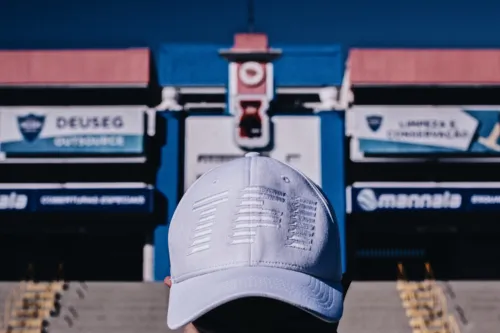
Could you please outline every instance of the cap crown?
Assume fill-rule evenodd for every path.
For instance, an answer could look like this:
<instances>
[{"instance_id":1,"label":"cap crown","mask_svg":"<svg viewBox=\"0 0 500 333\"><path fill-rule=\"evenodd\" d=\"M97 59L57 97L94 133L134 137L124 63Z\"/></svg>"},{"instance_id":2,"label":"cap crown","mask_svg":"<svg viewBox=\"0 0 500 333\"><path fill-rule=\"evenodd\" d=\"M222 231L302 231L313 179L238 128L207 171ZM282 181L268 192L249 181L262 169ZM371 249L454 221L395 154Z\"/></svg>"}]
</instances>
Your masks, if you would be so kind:
<instances>
[{"instance_id":1,"label":"cap crown","mask_svg":"<svg viewBox=\"0 0 500 333\"><path fill-rule=\"evenodd\" d=\"M210 272L245 266L261 266L278 268L302 272L323 279L341 281L340 249L338 227L330 205L317 186L305 176L291 167L272 158L253 156L237 159L211 170L202 176L190 187L181 200L175 212L171 223L169 235L169 247L171 262L171 273L174 283Z\"/></svg>"}]
</instances>

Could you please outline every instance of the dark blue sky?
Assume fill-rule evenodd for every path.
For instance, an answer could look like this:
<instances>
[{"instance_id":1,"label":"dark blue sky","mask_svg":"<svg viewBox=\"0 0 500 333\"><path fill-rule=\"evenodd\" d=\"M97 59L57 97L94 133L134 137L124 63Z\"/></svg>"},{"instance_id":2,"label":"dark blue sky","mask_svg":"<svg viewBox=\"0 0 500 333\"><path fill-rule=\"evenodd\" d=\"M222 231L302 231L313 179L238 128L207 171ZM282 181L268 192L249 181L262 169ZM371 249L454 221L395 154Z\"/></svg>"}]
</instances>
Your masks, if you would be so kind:
<instances>
[{"instance_id":1,"label":"dark blue sky","mask_svg":"<svg viewBox=\"0 0 500 333\"><path fill-rule=\"evenodd\" d=\"M163 42L212 43L231 44L233 32L246 30L247 12L246 1L238 0L10 0L0 0L0 48L53 48L155 46ZM330 0L255 0L256 29L269 33L272 43L324 44L339 43L349 46L392 47L500 47L500 2L491 0L434 0L352 0L348 1Z\"/></svg>"}]
</instances>

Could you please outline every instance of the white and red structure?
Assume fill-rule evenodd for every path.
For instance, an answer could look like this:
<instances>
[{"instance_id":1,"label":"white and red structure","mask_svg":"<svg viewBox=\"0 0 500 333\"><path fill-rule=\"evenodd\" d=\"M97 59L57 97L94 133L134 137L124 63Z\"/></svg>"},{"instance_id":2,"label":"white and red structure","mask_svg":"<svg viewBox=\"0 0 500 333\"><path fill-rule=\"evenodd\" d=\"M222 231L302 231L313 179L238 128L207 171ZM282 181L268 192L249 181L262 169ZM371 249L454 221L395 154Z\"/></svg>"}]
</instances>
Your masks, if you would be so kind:
<instances>
[{"instance_id":1,"label":"white and red structure","mask_svg":"<svg viewBox=\"0 0 500 333\"><path fill-rule=\"evenodd\" d=\"M234 116L235 122L234 138L237 144L243 149L251 150L267 148L271 143L271 122L267 112L275 95L274 72L272 61L281 55L281 51L268 48L268 37L264 34L235 34L234 45L230 50L222 50L218 53L229 61L228 101L227 112Z\"/></svg>"}]
</instances>

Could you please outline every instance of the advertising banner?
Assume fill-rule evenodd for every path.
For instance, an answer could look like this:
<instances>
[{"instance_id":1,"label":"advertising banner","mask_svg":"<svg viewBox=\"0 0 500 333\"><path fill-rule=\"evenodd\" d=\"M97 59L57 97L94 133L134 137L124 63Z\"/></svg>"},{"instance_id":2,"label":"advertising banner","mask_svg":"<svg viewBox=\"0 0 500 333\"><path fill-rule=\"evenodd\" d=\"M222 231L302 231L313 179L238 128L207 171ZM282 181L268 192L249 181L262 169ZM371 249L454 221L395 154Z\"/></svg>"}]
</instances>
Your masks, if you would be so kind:
<instances>
[{"instance_id":1,"label":"advertising banner","mask_svg":"<svg viewBox=\"0 0 500 333\"><path fill-rule=\"evenodd\" d=\"M32 202L30 200L31 192L28 190L24 190L20 189L16 190L10 190L2 189L0 192L0 211L27 211L32 210L30 206Z\"/></svg>"},{"instance_id":2,"label":"advertising banner","mask_svg":"<svg viewBox=\"0 0 500 333\"><path fill-rule=\"evenodd\" d=\"M500 183L489 183L485 184L479 183L356 183L348 189L348 198L347 213L360 213L402 211L449 211L472 212L500 212Z\"/></svg>"},{"instance_id":3,"label":"advertising banner","mask_svg":"<svg viewBox=\"0 0 500 333\"><path fill-rule=\"evenodd\" d=\"M215 167L233 159L243 156L246 152L236 144L233 137L234 125L234 117L226 116L191 116L186 119L185 156L185 190L202 174ZM277 116L272 118L273 129L272 150L262 153L292 165L301 171L315 182L321 185L320 120L318 116Z\"/></svg>"},{"instance_id":4,"label":"advertising banner","mask_svg":"<svg viewBox=\"0 0 500 333\"><path fill-rule=\"evenodd\" d=\"M76 107L71 106L65 107L57 106L52 107L6 107L0 108L0 150L8 155L27 155L68 154L72 155L93 154L142 154L144 146L144 107L130 106Z\"/></svg>"},{"instance_id":5,"label":"advertising banner","mask_svg":"<svg viewBox=\"0 0 500 333\"><path fill-rule=\"evenodd\" d=\"M355 106L348 113L348 131L352 138L351 145L351 157L354 161L360 156L432 155L500 156L500 106L465 106L461 107L433 106Z\"/></svg>"},{"instance_id":6,"label":"advertising banner","mask_svg":"<svg viewBox=\"0 0 500 333\"><path fill-rule=\"evenodd\" d=\"M59 213L66 212L104 212L117 213L130 212L145 213L152 212L153 208L153 189L149 187L138 188L134 187L128 188L92 188L88 187L82 188L69 188L56 184L52 185L42 184L40 188L36 188L37 184L33 184L33 188L27 188L25 184L20 184L16 187L14 183L12 187L8 189L3 185L0 194L0 211L49 212L55 212Z\"/></svg>"}]
</instances>

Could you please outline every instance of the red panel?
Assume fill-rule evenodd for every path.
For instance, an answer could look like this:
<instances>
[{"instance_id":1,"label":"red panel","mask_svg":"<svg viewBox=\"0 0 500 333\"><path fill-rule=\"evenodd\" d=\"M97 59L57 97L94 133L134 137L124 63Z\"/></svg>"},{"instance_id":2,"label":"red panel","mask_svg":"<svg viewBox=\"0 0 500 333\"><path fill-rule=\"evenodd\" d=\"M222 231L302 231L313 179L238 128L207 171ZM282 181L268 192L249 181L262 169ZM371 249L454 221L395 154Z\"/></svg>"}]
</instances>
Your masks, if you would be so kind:
<instances>
[{"instance_id":1,"label":"red panel","mask_svg":"<svg viewBox=\"0 0 500 333\"><path fill-rule=\"evenodd\" d=\"M351 78L353 85L379 86L384 85L500 85L500 50L427 50L393 49L388 50L374 49L352 49L348 60L351 70Z\"/></svg>"},{"instance_id":2,"label":"red panel","mask_svg":"<svg viewBox=\"0 0 500 333\"><path fill-rule=\"evenodd\" d=\"M0 85L29 86L35 85L40 86L146 86L149 81L149 49L127 49L125 50L72 50L44 51L0 51Z\"/></svg>"}]
</instances>

